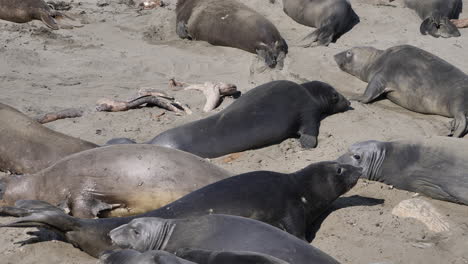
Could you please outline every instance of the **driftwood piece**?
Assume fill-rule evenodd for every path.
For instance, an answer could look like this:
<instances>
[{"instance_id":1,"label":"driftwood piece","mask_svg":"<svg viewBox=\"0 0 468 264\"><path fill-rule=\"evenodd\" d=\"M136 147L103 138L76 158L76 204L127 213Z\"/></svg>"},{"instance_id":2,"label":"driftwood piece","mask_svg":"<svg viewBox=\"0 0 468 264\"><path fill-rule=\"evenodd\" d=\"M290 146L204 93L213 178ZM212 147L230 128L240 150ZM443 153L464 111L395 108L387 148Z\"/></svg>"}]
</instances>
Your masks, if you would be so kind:
<instances>
[{"instance_id":1,"label":"driftwood piece","mask_svg":"<svg viewBox=\"0 0 468 264\"><path fill-rule=\"evenodd\" d=\"M62 110L56 112L46 113L47 114L40 115L34 118L39 123L43 124L55 121L60 119L71 118L81 117L83 115L83 111L78 109L72 108L68 109Z\"/></svg>"},{"instance_id":2,"label":"driftwood piece","mask_svg":"<svg viewBox=\"0 0 468 264\"><path fill-rule=\"evenodd\" d=\"M150 105L155 105L166 110L176 112L185 112L184 107L180 104L174 101L170 101L160 97L147 95L136 98L130 101L121 101L110 99L106 99L106 98L98 100L96 107L97 111L104 111L113 112L126 111L140 106L145 104Z\"/></svg>"}]
</instances>

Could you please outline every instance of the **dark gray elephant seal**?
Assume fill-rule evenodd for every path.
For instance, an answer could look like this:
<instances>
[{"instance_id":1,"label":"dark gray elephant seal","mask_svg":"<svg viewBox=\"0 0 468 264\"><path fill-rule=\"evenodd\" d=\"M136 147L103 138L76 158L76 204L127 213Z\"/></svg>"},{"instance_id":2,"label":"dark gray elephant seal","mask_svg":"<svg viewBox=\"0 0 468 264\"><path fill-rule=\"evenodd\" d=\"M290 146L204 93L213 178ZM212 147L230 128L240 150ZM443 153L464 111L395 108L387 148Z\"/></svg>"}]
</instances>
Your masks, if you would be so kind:
<instances>
[{"instance_id":1,"label":"dark gray elephant seal","mask_svg":"<svg viewBox=\"0 0 468 264\"><path fill-rule=\"evenodd\" d=\"M459 69L442 59L428 52L413 46L404 45L390 48L386 50L380 50L370 47L356 47L335 55L335 59L340 68L344 71L359 78L364 81L369 83L364 94L358 100L366 104L373 101L383 94L394 103L413 111L426 114L435 114L454 118L452 125L453 137L463 137L467 132L468 98L468 76Z\"/></svg>"},{"instance_id":2,"label":"dark gray elephant seal","mask_svg":"<svg viewBox=\"0 0 468 264\"><path fill-rule=\"evenodd\" d=\"M130 248L142 252L150 250L161 250L173 252L183 248L197 248L212 251L250 251L272 256L290 263L301 264L334 264L339 263L323 252L307 243L283 231L262 222L246 218L235 216L214 214L198 217L181 219L141 218L136 219L109 232L109 236L114 244L122 248Z\"/></svg>"},{"instance_id":3,"label":"dark gray elephant seal","mask_svg":"<svg viewBox=\"0 0 468 264\"><path fill-rule=\"evenodd\" d=\"M69 209L74 216L91 218L103 213L103 216L119 216L132 215L146 212L156 209L206 185L231 176L228 172L194 155L180 151L152 145L117 145L93 149L68 156L46 169L32 175L15 175L0 180L0 205L12 205L19 200L40 200Z\"/></svg>"},{"instance_id":4,"label":"dark gray elephant seal","mask_svg":"<svg viewBox=\"0 0 468 264\"><path fill-rule=\"evenodd\" d=\"M267 19L252 9L241 3L236 0L179 0L177 3L176 12L177 16L176 21L177 24L176 31L180 38L206 41L213 45L233 47L255 54L262 58L269 67L275 67L278 63L281 68L283 61L288 51L288 45L274 25Z\"/></svg>"},{"instance_id":5,"label":"dark gray elephant seal","mask_svg":"<svg viewBox=\"0 0 468 264\"><path fill-rule=\"evenodd\" d=\"M305 83L300 85L290 81L274 81L259 86L246 93L225 109L214 115L165 131L147 143L178 149L206 158L213 158L228 154L277 144L288 138L298 137L303 148L316 148L320 122L325 116L348 110L350 103L330 85L317 81Z\"/></svg>"},{"instance_id":6,"label":"dark gray elephant seal","mask_svg":"<svg viewBox=\"0 0 468 264\"><path fill-rule=\"evenodd\" d=\"M198 264L178 257L173 254L164 251L158 250L147 251L142 253L135 250L129 249L122 250L116 250L108 252L103 253L100 257L100 263L103 264Z\"/></svg>"},{"instance_id":7,"label":"dark gray elephant seal","mask_svg":"<svg viewBox=\"0 0 468 264\"><path fill-rule=\"evenodd\" d=\"M53 10L49 7L45 1L41 0L0 0L0 19L12 22L19 23L25 23L29 22L33 20L40 20L48 27L55 30L59 30L59 26L54 18L59 17L69 17L57 11Z\"/></svg>"},{"instance_id":8,"label":"dark gray elephant seal","mask_svg":"<svg viewBox=\"0 0 468 264\"><path fill-rule=\"evenodd\" d=\"M9 171L15 174L34 173L46 168L62 158L75 153L94 148L99 146L92 143L65 135L54 131L46 127L15 109L7 105L0 103L0 171Z\"/></svg>"},{"instance_id":9,"label":"dark gray elephant seal","mask_svg":"<svg viewBox=\"0 0 468 264\"><path fill-rule=\"evenodd\" d=\"M9 226L35 225L51 227L53 231L60 233L71 243L93 256L98 256L101 251L112 249L111 242L107 235L109 231L134 219L145 217L174 218L183 218L200 216L213 213L238 215L253 218L285 230L302 239L308 238L308 233L313 221L327 209L337 197L344 193L355 185L362 172L360 168L333 162L322 162L311 165L300 171L290 174L285 174L263 171L242 174L209 185L189 194L170 204L142 215L122 218L90 219L81 219L69 216L48 204L29 201L18 203L16 207L8 208L0 208L0 212L16 216L25 216Z\"/></svg>"},{"instance_id":10,"label":"dark gray elephant seal","mask_svg":"<svg viewBox=\"0 0 468 264\"><path fill-rule=\"evenodd\" d=\"M360 22L359 17L353 10L349 1L347 0L283 0L284 11L287 15L300 24L312 27L316 27L317 29L302 40L307 43L302 46L308 47L314 44L328 46L331 42L335 42L338 38L353 28L357 24Z\"/></svg>"},{"instance_id":11,"label":"dark gray elephant seal","mask_svg":"<svg viewBox=\"0 0 468 264\"><path fill-rule=\"evenodd\" d=\"M405 5L410 8L416 11L416 12L423 21L420 27L421 34L426 35L428 34L435 37L441 37L445 38L454 37L458 37L461 35L457 27L449 19L458 19L460 14L462 11L463 4L462 0L405 0Z\"/></svg>"},{"instance_id":12,"label":"dark gray elephant seal","mask_svg":"<svg viewBox=\"0 0 468 264\"><path fill-rule=\"evenodd\" d=\"M100 256L100 260L102 264L289 264L286 262L274 257L259 253L244 251L210 251L198 249L186 249L177 250L176 255L160 250L152 250L141 253L135 250L130 249L110 251Z\"/></svg>"},{"instance_id":13,"label":"dark gray elephant seal","mask_svg":"<svg viewBox=\"0 0 468 264\"><path fill-rule=\"evenodd\" d=\"M351 146L348 153L344 154L339 160L363 168L363 177L372 180L383 182L397 188L419 193L437 199L468 205L468 142L463 139L440 137L435 137L418 140L404 140L389 142L369 141L357 143Z\"/></svg>"}]
</instances>

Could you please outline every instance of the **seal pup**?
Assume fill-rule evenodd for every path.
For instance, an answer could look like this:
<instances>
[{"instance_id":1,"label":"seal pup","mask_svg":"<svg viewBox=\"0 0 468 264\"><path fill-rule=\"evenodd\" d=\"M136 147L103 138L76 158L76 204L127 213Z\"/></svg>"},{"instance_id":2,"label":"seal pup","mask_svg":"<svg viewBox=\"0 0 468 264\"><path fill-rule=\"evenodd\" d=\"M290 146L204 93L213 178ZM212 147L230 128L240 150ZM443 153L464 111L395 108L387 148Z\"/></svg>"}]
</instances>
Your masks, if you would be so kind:
<instances>
[{"instance_id":1,"label":"seal pup","mask_svg":"<svg viewBox=\"0 0 468 264\"><path fill-rule=\"evenodd\" d=\"M364 95L355 99L366 104L373 101L383 94L394 103L413 111L426 114L434 114L455 118L451 125L453 137L463 137L467 132L468 98L468 76L459 69L442 59L426 51L410 45L403 45L381 50L371 47L356 47L335 55L335 60L340 69L368 83Z\"/></svg>"},{"instance_id":2,"label":"seal pup","mask_svg":"<svg viewBox=\"0 0 468 264\"><path fill-rule=\"evenodd\" d=\"M62 25L57 24L56 19L61 18L67 18L71 20L75 20L70 17L60 12L51 9L45 1L41 0L0 0L0 19L12 22L19 23L25 23L29 22L33 20L39 20L43 22L46 26L54 30L58 30ZM70 28L67 26L63 26L63 28Z\"/></svg>"},{"instance_id":3,"label":"seal pup","mask_svg":"<svg viewBox=\"0 0 468 264\"><path fill-rule=\"evenodd\" d=\"M389 142L369 141L357 143L351 146L348 152L339 158L339 161L363 167L363 177L370 180L379 181L397 188L423 194L432 198L457 203L468 205L468 142L462 139L442 137L433 137L421 139L401 140Z\"/></svg>"},{"instance_id":4,"label":"seal pup","mask_svg":"<svg viewBox=\"0 0 468 264\"><path fill-rule=\"evenodd\" d=\"M458 37L461 35L455 24L450 21L452 19L458 19L459 15L462 11L463 4L462 0L405 0L404 2L407 7L415 11L423 21L420 27L421 34L426 35L428 34L436 38L443 37L443 38Z\"/></svg>"},{"instance_id":5,"label":"seal pup","mask_svg":"<svg viewBox=\"0 0 468 264\"><path fill-rule=\"evenodd\" d=\"M319 45L328 46L331 42L335 42L340 37L351 29L360 22L359 16L353 10L349 1L347 0L283 0L283 8L285 13L295 21L300 24L311 27L316 27L317 29L302 40L304 47L309 47L313 45Z\"/></svg>"},{"instance_id":6,"label":"seal pup","mask_svg":"<svg viewBox=\"0 0 468 264\"><path fill-rule=\"evenodd\" d=\"M16 207L1 208L0 212L9 215L26 217L17 221L29 225L45 225L63 236L71 243L93 256L97 256L100 251L112 249L111 242L108 238L107 233L114 228L127 223L134 219L146 217L155 217L172 219L194 217L213 213L222 214L229 214L250 217L287 231L300 238L308 238L309 228L314 220L321 215L336 198L354 186L363 171L359 168L334 162L323 162L310 165L304 169L292 174L285 174L263 171L248 173L226 179L195 191L166 206L141 215L121 218L91 219L81 219L72 217L57 209L43 202L29 201L18 203ZM88 240L94 241L89 244ZM274 192L275 196L270 195Z\"/></svg>"},{"instance_id":7,"label":"seal pup","mask_svg":"<svg viewBox=\"0 0 468 264\"><path fill-rule=\"evenodd\" d=\"M31 175L15 175L0 180L0 205L12 205L19 200L41 200L68 209L75 217L91 218L99 216L122 216L143 213L160 207L177 199L190 192L206 185L231 176L228 172L194 155L180 151L152 145L117 145L93 149L68 156L46 169Z\"/></svg>"},{"instance_id":8,"label":"seal pup","mask_svg":"<svg viewBox=\"0 0 468 264\"><path fill-rule=\"evenodd\" d=\"M96 144L68 136L50 129L44 126L10 106L0 103L0 171L7 171L16 174L34 173L46 168L66 156L86 150L98 147Z\"/></svg>"},{"instance_id":9,"label":"seal pup","mask_svg":"<svg viewBox=\"0 0 468 264\"><path fill-rule=\"evenodd\" d=\"M176 255L160 250L152 250L141 253L131 249L117 250L106 252L99 257L102 264L240 264L288 264L287 262L264 254L254 252L242 251L212 251L197 249L187 249L177 250Z\"/></svg>"},{"instance_id":10,"label":"seal pup","mask_svg":"<svg viewBox=\"0 0 468 264\"><path fill-rule=\"evenodd\" d=\"M212 45L232 47L244 50L248 52L256 54L265 61L268 66L273 68L277 65L282 68L284 59L288 51L288 45L274 25L267 19L257 12L236 0L226 0L222 1L214 0L178 0L176 10L176 32L180 38L206 41Z\"/></svg>"},{"instance_id":11,"label":"seal pup","mask_svg":"<svg viewBox=\"0 0 468 264\"><path fill-rule=\"evenodd\" d=\"M213 251L250 251L272 256L290 263L303 264L319 263L324 264L334 264L339 263L325 253L305 242L287 233L262 222L251 219L236 216L212 214L198 217L181 219L165 219L149 217L136 219L109 232L109 236L113 243L121 248L128 248L143 252L150 250L162 250L170 252L175 252L182 248L196 248Z\"/></svg>"},{"instance_id":12,"label":"seal pup","mask_svg":"<svg viewBox=\"0 0 468 264\"><path fill-rule=\"evenodd\" d=\"M214 115L165 131L147 143L178 149L206 158L213 158L236 152L263 147L279 143L288 138L298 137L302 147L307 149L316 147L320 122L325 116L344 111L350 109L350 102L330 85L317 81L305 83L300 85L290 81L283 80L270 82L254 88L240 97L228 107ZM125 139L119 139L111 141L116 143L132 141Z\"/></svg>"}]
</instances>

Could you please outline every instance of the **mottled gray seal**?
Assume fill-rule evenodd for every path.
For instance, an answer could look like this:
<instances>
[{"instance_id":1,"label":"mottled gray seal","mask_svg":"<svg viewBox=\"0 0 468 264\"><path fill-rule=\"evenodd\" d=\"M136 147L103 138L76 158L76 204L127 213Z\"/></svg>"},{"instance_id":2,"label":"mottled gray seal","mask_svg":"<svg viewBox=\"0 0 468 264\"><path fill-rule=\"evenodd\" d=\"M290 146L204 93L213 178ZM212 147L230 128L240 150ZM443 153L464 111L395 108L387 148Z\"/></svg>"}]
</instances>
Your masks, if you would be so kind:
<instances>
[{"instance_id":1,"label":"mottled gray seal","mask_svg":"<svg viewBox=\"0 0 468 264\"><path fill-rule=\"evenodd\" d=\"M284 261L271 256L259 253L246 251L212 251L197 249L190 249L186 248L184 249L177 250L176 255L160 250L152 250L141 253L135 250L129 249L111 251L101 255L100 260L102 264L289 264Z\"/></svg>"},{"instance_id":2,"label":"mottled gray seal","mask_svg":"<svg viewBox=\"0 0 468 264\"><path fill-rule=\"evenodd\" d=\"M0 205L12 205L19 200L40 200L64 207L69 209L74 216L81 217L95 217L102 212L104 216L113 216L132 215L146 212L160 207L177 199L190 192L206 185L231 176L228 172L206 161L191 154L176 150L152 145L117 145L88 150L68 156L46 169L32 175L15 175L0 180Z\"/></svg>"},{"instance_id":3,"label":"mottled gray seal","mask_svg":"<svg viewBox=\"0 0 468 264\"><path fill-rule=\"evenodd\" d=\"M284 11L287 15L300 24L312 27L316 27L317 29L302 40L307 43L302 46L308 47L315 44L328 46L331 42L335 42L338 38L353 28L357 24L360 22L359 17L353 10L349 1L347 0L283 0Z\"/></svg>"},{"instance_id":4,"label":"mottled gray seal","mask_svg":"<svg viewBox=\"0 0 468 264\"><path fill-rule=\"evenodd\" d=\"M282 66L284 58L288 52L288 45L274 25L267 19L252 9L241 3L236 0L226 0L222 1L214 0L179 0L177 3L176 12L177 16L176 21L176 32L180 38L206 41L213 45L233 47L238 48L256 54L264 60L269 67Z\"/></svg>"},{"instance_id":5,"label":"mottled gray seal","mask_svg":"<svg viewBox=\"0 0 468 264\"><path fill-rule=\"evenodd\" d=\"M101 251L112 249L111 242L106 234L112 229L129 222L134 219L145 217L156 217L168 219L194 217L213 213L222 214L229 214L250 217L265 222L282 229L300 238L309 240L309 233L313 221L323 213L336 198L354 186L362 171L358 168L333 162L324 162L311 165L300 171L290 174L285 174L263 171L247 173L214 183L189 194L170 204L153 211L140 215L122 218L90 219L80 219L69 216L58 209L46 204L33 201L24 201L11 208L1 208L0 212L16 216L25 216L17 222L28 225L45 225L64 236L71 243L96 257Z\"/></svg>"},{"instance_id":6,"label":"mottled gray seal","mask_svg":"<svg viewBox=\"0 0 468 264\"><path fill-rule=\"evenodd\" d=\"M109 236L114 244L122 248L130 248L142 252L150 250L161 250L173 252L183 248L197 248L212 251L250 251L272 256L290 263L301 264L337 264L338 262L323 252L304 241L274 227L256 220L236 216L212 214L198 217L181 219L141 218L136 219L109 232Z\"/></svg>"},{"instance_id":7,"label":"mottled gray seal","mask_svg":"<svg viewBox=\"0 0 468 264\"><path fill-rule=\"evenodd\" d=\"M363 168L363 177L371 180L380 181L398 188L423 194L433 198L468 205L468 142L463 139L440 137L435 137L416 140L402 140L390 142L369 141L357 143L351 146L348 153L344 154L339 160Z\"/></svg>"},{"instance_id":8,"label":"mottled gray seal","mask_svg":"<svg viewBox=\"0 0 468 264\"><path fill-rule=\"evenodd\" d=\"M9 171L16 174L33 173L48 167L63 157L82 151L94 148L99 146L92 143L65 135L54 131L44 126L13 108L0 102L0 171Z\"/></svg>"},{"instance_id":9,"label":"mottled gray seal","mask_svg":"<svg viewBox=\"0 0 468 264\"><path fill-rule=\"evenodd\" d=\"M369 83L363 96L357 99L363 103L370 103L383 94L394 103L416 112L428 114L436 114L448 117L453 117L452 128L453 136L461 137L467 133L468 98L468 76L459 69L442 59L428 52L413 46L404 45L390 48L386 50L379 50L372 47L356 47L335 55L335 60L342 70L359 78L364 81Z\"/></svg>"},{"instance_id":10,"label":"mottled gray seal","mask_svg":"<svg viewBox=\"0 0 468 264\"><path fill-rule=\"evenodd\" d=\"M320 122L325 116L348 110L350 103L330 85L317 81L305 83L300 85L290 81L283 81L270 82L259 86L246 93L225 109L216 114L166 131L153 138L149 143L182 150L206 158L213 158L228 154L277 144L288 138L299 137L300 144L305 148L316 148ZM130 142L124 139L118 139L117 142Z\"/></svg>"},{"instance_id":11,"label":"mottled gray seal","mask_svg":"<svg viewBox=\"0 0 468 264\"><path fill-rule=\"evenodd\" d=\"M410 8L416 11L416 12L423 21L420 27L420 32L424 35L430 34L430 36L447 38L452 37L459 37L460 33L456 26L449 19L458 19L459 15L462 11L463 4L462 0L405 0L405 5Z\"/></svg>"},{"instance_id":12,"label":"mottled gray seal","mask_svg":"<svg viewBox=\"0 0 468 264\"><path fill-rule=\"evenodd\" d=\"M48 27L55 30L59 30L59 26L54 18L61 18L65 17L71 19L71 18L60 12L51 9L44 0L0 0L0 19L12 22L19 23L25 23L29 22L33 20L40 20Z\"/></svg>"}]
</instances>

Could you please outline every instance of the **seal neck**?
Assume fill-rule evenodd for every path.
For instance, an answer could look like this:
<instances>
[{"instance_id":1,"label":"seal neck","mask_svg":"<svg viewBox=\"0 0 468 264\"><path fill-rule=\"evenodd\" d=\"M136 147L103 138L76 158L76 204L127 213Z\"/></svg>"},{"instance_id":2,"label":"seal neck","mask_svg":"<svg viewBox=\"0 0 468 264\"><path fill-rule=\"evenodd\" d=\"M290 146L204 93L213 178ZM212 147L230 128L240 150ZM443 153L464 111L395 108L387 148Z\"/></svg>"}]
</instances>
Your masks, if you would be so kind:
<instances>
[{"instance_id":1,"label":"seal neck","mask_svg":"<svg viewBox=\"0 0 468 264\"><path fill-rule=\"evenodd\" d=\"M380 58L385 51L383 50L375 49L375 51L371 53L365 65L362 69L360 73L360 79L366 82L369 82L373 77L375 73L374 72L375 68L374 66L379 58Z\"/></svg>"},{"instance_id":2,"label":"seal neck","mask_svg":"<svg viewBox=\"0 0 468 264\"><path fill-rule=\"evenodd\" d=\"M386 155L386 148L383 146L379 146L366 157L366 164L368 164L365 168L363 174L370 180L376 181L380 181L380 171Z\"/></svg>"},{"instance_id":3,"label":"seal neck","mask_svg":"<svg viewBox=\"0 0 468 264\"><path fill-rule=\"evenodd\" d=\"M175 228L176 224L171 221L164 220L164 222L163 223L158 225L154 231L150 232L147 238L148 240L148 250L164 250Z\"/></svg>"},{"instance_id":4,"label":"seal neck","mask_svg":"<svg viewBox=\"0 0 468 264\"><path fill-rule=\"evenodd\" d=\"M34 200L36 197L36 191L34 185L31 183L33 179L30 175L10 175L9 177L4 179L0 180L0 198L2 202L9 205L13 205L17 200Z\"/></svg>"}]
</instances>

